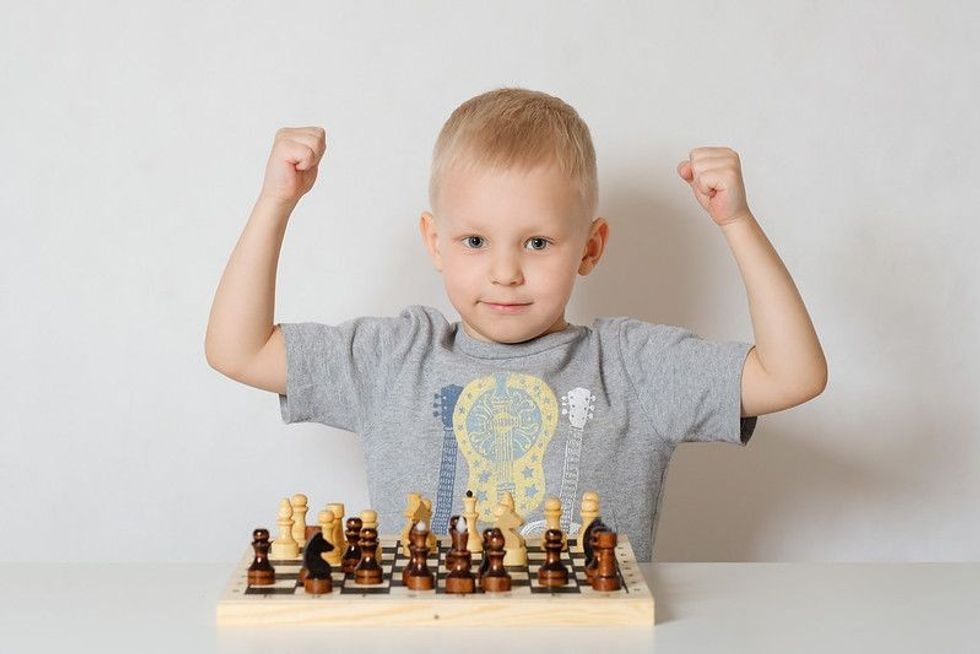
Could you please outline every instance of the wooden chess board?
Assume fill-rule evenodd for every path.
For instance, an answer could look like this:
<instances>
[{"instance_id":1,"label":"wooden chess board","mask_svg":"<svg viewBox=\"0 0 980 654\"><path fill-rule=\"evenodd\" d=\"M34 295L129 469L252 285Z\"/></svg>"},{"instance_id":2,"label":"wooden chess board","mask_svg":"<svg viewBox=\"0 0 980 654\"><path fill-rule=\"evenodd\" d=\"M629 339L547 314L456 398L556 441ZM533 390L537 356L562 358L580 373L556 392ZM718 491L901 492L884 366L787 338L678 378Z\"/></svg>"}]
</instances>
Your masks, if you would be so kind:
<instances>
[{"instance_id":1,"label":"wooden chess board","mask_svg":"<svg viewBox=\"0 0 980 654\"><path fill-rule=\"evenodd\" d=\"M459 625L512 626L589 624L594 625L654 625L654 598L637 564L627 537L621 534L615 551L622 589L611 592L596 592L586 580L584 555L571 552L575 539L569 539L570 552L563 552L563 561L569 569L569 580L565 587L549 588L538 585L536 572L545 557L540 538L527 538L528 565L506 567L512 578L512 591L498 593L485 592L478 588L476 593L463 595L445 592L446 558L450 543L448 536L438 537L438 550L429 553L428 566L436 575L436 588L426 591L411 590L402 584L402 571L409 562L402 554L398 536L381 536L379 549L384 581L378 585L357 585L352 574L346 574L333 565L333 590L330 594L314 595L306 593L298 578L302 563L302 551L296 559L270 561L276 571L276 583L269 586L253 586L247 582L247 570L255 554L250 546L237 565L217 605L218 625L329 624L337 625L400 626L454 624ZM474 554L472 571L478 570L482 555Z\"/></svg>"}]
</instances>

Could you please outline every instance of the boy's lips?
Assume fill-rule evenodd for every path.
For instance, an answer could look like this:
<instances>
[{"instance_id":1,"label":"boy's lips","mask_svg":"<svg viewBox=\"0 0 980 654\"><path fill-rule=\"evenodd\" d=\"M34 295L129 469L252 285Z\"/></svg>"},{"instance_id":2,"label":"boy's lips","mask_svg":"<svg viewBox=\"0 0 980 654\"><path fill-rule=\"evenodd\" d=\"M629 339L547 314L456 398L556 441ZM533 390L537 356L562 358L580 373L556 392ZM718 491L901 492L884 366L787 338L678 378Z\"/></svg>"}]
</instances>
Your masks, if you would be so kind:
<instances>
[{"instance_id":1,"label":"boy's lips","mask_svg":"<svg viewBox=\"0 0 980 654\"><path fill-rule=\"evenodd\" d=\"M530 305L532 303L501 303L485 300L483 304L487 304L492 309L501 312L510 313L522 310L525 307Z\"/></svg>"}]
</instances>

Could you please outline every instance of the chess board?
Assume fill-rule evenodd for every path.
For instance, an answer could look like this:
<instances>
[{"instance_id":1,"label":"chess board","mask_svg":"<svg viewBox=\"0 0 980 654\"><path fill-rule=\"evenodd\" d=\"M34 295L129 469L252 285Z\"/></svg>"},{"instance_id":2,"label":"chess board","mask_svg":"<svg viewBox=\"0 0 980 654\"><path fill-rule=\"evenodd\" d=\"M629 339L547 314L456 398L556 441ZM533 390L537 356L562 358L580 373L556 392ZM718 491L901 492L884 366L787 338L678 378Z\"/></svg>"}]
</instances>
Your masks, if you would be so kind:
<instances>
[{"instance_id":1,"label":"chess board","mask_svg":"<svg viewBox=\"0 0 980 654\"><path fill-rule=\"evenodd\" d=\"M507 566L512 579L512 590L507 592L485 592L478 588L474 594L454 594L445 592L446 557L451 545L448 536L438 537L438 549L429 553L428 566L436 575L436 588L426 591L411 590L402 584L402 571L410 561L403 555L397 536L381 536L379 549L384 581L377 585L358 585L351 574L344 574L338 566L333 566L333 590L330 594L313 595L306 592L298 579L302 564L302 553L295 559L281 560L269 559L275 570L276 582L268 587L248 584L247 571L255 556L250 546L237 565L217 605L218 625L312 624L395 626L455 624L459 625L512 626L589 624L594 625L654 625L654 598L638 566L627 537L620 533L616 553L621 590L609 592L594 591L586 578L584 555L573 551L574 539L569 539L569 552L562 552L563 560L569 571L569 582L562 588L539 586L536 574L545 557L540 538L527 538L528 566ZM472 571L476 572L482 559L480 554L474 554Z\"/></svg>"}]
</instances>

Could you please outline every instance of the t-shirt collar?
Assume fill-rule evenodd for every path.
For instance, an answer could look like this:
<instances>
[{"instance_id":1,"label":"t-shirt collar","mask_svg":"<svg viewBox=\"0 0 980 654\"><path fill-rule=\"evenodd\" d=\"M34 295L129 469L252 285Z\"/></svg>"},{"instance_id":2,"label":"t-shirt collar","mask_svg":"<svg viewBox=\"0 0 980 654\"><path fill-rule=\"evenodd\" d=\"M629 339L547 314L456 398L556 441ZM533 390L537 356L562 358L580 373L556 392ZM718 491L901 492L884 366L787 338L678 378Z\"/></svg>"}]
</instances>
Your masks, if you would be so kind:
<instances>
[{"instance_id":1,"label":"t-shirt collar","mask_svg":"<svg viewBox=\"0 0 980 654\"><path fill-rule=\"evenodd\" d=\"M455 342L459 349L472 356L487 359L503 359L529 356L556 347L570 343L580 337L587 329L583 326L569 323L563 330L548 333L520 343L510 343L484 342L469 335L465 330L459 320L451 324L455 332Z\"/></svg>"}]
</instances>

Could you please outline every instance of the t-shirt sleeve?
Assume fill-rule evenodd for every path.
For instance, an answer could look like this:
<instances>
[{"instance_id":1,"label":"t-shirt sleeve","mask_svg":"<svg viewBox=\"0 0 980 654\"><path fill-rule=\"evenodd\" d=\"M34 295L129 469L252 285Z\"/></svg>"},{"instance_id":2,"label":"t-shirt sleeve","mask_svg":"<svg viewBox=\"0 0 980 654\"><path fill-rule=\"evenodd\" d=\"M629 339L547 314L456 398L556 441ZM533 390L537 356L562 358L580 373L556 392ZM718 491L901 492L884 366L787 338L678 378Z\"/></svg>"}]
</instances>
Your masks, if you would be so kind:
<instances>
[{"instance_id":1,"label":"t-shirt sleeve","mask_svg":"<svg viewBox=\"0 0 980 654\"><path fill-rule=\"evenodd\" d=\"M746 357L753 344L739 341L709 341L682 327L651 323L624 317L619 330L622 361L643 409L659 436L671 442L724 442L743 446L747 444L756 428L757 417L741 417L741 376Z\"/></svg>"},{"instance_id":2,"label":"t-shirt sleeve","mask_svg":"<svg viewBox=\"0 0 980 654\"><path fill-rule=\"evenodd\" d=\"M424 316L414 307L407 307L396 317L358 317L336 325L313 322L280 323L286 349L286 395L279 394L281 417L284 423L315 422L354 432L361 432L386 391L388 383L398 363L404 360L426 330Z\"/></svg>"}]
</instances>

